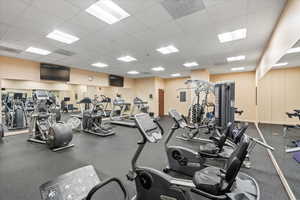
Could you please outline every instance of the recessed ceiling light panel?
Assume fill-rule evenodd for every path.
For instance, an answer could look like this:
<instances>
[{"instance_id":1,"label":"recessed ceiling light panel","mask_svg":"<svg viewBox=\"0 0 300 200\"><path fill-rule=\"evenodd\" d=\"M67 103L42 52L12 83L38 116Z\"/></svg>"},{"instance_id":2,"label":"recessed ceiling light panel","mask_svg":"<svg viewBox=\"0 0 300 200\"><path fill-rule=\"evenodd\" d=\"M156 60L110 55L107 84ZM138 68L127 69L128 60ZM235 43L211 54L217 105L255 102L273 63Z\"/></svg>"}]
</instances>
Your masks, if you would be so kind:
<instances>
[{"instance_id":1,"label":"recessed ceiling light panel","mask_svg":"<svg viewBox=\"0 0 300 200\"><path fill-rule=\"evenodd\" d=\"M99 1L93 4L85 10L85 11L103 21L109 24L113 24L117 22L130 16L130 14L128 13L111 0L99 0Z\"/></svg>"},{"instance_id":2,"label":"recessed ceiling light panel","mask_svg":"<svg viewBox=\"0 0 300 200\"><path fill-rule=\"evenodd\" d=\"M79 40L79 38L75 36L63 32L58 30L55 30L53 31L46 36L46 37L51 39L56 40L63 43L70 44L75 42Z\"/></svg>"},{"instance_id":3,"label":"recessed ceiling light panel","mask_svg":"<svg viewBox=\"0 0 300 200\"><path fill-rule=\"evenodd\" d=\"M104 63L98 62L93 64L92 65L92 66L101 68L108 67L108 65Z\"/></svg>"},{"instance_id":4,"label":"recessed ceiling light panel","mask_svg":"<svg viewBox=\"0 0 300 200\"><path fill-rule=\"evenodd\" d=\"M231 68L231 71L241 71L245 70L245 67L238 67L234 68Z\"/></svg>"},{"instance_id":5,"label":"recessed ceiling light panel","mask_svg":"<svg viewBox=\"0 0 300 200\"><path fill-rule=\"evenodd\" d=\"M241 29L239 29L231 32L227 32L219 34L218 37L220 42L223 43L232 41L237 40L243 39L246 38L247 34L247 29L245 28Z\"/></svg>"},{"instance_id":6,"label":"recessed ceiling light panel","mask_svg":"<svg viewBox=\"0 0 300 200\"><path fill-rule=\"evenodd\" d=\"M272 66L275 67L285 66L289 64L286 62L281 62L283 63L278 63L274 65Z\"/></svg>"},{"instance_id":7,"label":"recessed ceiling light panel","mask_svg":"<svg viewBox=\"0 0 300 200\"><path fill-rule=\"evenodd\" d=\"M241 56L229 57L228 56L227 61L230 62L238 61L245 60L246 57L243 55L239 55Z\"/></svg>"},{"instance_id":8,"label":"recessed ceiling light panel","mask_svg":"<svg viewBox=\"0 0 300 200\"><path fill-rule=\"evenodd\" d=\"M117 60L125 62L130 62L138 60L137 59L131 56L125 56L117 58Z\"/></svg>"},{"instance_id":9,"label":"recessed ceiling light panel","mask_svg":"<svg viewBox=\"0 0 300 200\"><path fill-rule=\"evenodd\" d=\"M128 71L127 74L135 75L138 74L140 73L137 71L132 70L134 71Z\"/></svg>"},{"instance_id":10,"label":"recessed ceiling light panel","mask_svg":"<svg viewBox=\"0 0 300 200\"><path fill-rule=\"evenodd\" d=\"M163 67L160 66L152 68L153 71L164 71L166 69Z\"/></svg>"},{"instance_id":11,"label":"recessed ceiling light panel","mask_svg":"<svg viewBox=\"0 0 300 200\"><path fill-rule=\"evenodd\" d=\"M198 66L198 63L196 62L187 62L183 64L185 67L193 67Z\"/></svg>"},{"instance_id":12,"label":"recessed ceiling light panel","mask_svg":"<svg viewBox=\"0 0 300 200\"><path fill-rule=\"evenodd\" d=\"M175 46L171 45L163 47L156 49L156 50L162 54L169 54L179 52L179 51Z\"/></svg>"},{"instance_id":13,"label":"recessed ceiling light panel","mask_svg":"<svg viewBox=\"0 0 300 200\"><path fill-rule=\"evenodd\" d=\"M288 54L295 53L299 53L300 51L300 47L294 47L296 48L291 48L285 53Z\"/></svg>"},{"instance_id":14,"label":"recessed ceiling light panel","mask_svg":"<svg viewBox=\"0 0 300 200\"><path fill-rule=\"evenodd\" d=\"M182 75L179 73L175 73L170 75L173 77L178 77Z\"/></svg>"},{"instance_id":15,"label":"recessed ceiling light panel","mask_svg":"<svg viewBox=\"0 0 300 200\"><path fill-rule=\"evenodd\" d=\"M28 48L24 51L37 54L42 55L47 55L51 53L50 51L34 47L30 47Z\"/></svg>"}]
</instances>

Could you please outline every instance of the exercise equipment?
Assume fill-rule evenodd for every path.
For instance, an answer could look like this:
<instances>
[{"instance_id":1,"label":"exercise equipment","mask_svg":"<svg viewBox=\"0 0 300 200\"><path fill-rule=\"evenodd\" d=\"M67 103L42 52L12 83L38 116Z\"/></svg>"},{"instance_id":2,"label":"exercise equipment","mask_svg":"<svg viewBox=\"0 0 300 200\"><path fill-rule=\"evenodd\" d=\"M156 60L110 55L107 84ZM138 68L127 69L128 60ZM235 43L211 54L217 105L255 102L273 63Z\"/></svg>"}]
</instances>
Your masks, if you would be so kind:
<instances>
[{"instance_id":1,"label":"exercise equipment","mask_svg":"<svg viewBox=\"0 0 300 200\"><path fill-rule=\"evenodd\" d=\"M139 200L159 200L164 199L169 200L188 200L195 199L202 200L206 199L238 200L245 199L249 200L260 199L260 193L258 184L253 178L239 171L243 161L246 156L249 143L249 141L246 136L239 146L228 160L225 168L207 167L198 171L189 179L175 178L158 170L148 167L143 167L136 165L139 157L147 143L158 143L162 138L163 130L157 121L153 121L149 115L143 113L135 115L135 118L137 126L142 137L142 140L138 142L138 147L132 161L132 169L127 176L129 180L135 181L137 195L132 199Z\"/></svg>"},{"instance_id":2,"label":"exercise equipment","mask_svg":"<svg viewBox=\"0 0 300 200\"><path fill-rule=\"evenodd\" d=\"M248 127L248 124L244 124L244 125L240 127L235 127L230 121L227 126L223 131L223 134L220 134L212 136L207 140L202 139L203 143L199 148L198 151L193 150L189 148L180 146L169 146L168 144L176 130L181 129L195 129L187 124L183 117L174 109L169 112L169 114L175 122L170 131L165 142L165 147L167 154L169 165L165 170L165 172L170 171L176 171L186 175L190 175L194 174L194 172L207 165L220 166L222 167L230 157L232 153L237 147L242 140ZM263 142L253 137L247 136L250 141L249 148L247 151L248 153L246 157L243 162L243 166L246 168L251 168L250 156L257 143L258 144L273 151L274 148Z\"/></svg>"},{"instance_id":3,"label":"exercise equipment","mask_svg":"<svg viewBox=\"0 0 300 200\"><path fill-rule=\"evenodd\" d=\"M293 156L296 161L300 162L300 153L297 152L300 152L300 140L296 140L291 142L295 146L291 148L287 148L286 151L288 153L294 153L294 155ZM286 137L289 129L300 129L300 124L295 124L297 125L284 125L283 131L284 135L284 137ZM298 118L300 121L300 110L296 109L292 111L294 112L286 112L286 115L290 118Z\"/></svg>"},{"instance_id":4,"label":"exercise equipment","mask_svg":"<svg viewBox=\"0 0 300 200\"><path fill-rule=\"evenodd\" d=\"M101 100L100 101L100 102L103 106L102 111L103 109L103 116L106 117L110 117L110 115L112 111L113 110L108 109L111 108L111 98L108 97L104 95L100 95Z\"/></svg>"},{"instance_id":5,"label":"exercise equipment","mask_svg":"<svg viewBox=\"0 0 300 200\"><path fill-rule=\"evenodd\" d=\"M27 116L23 100L24 100L23 94L21 93L11 93L6 96L6 100L4 100L5 123L6 127L7 125L8 130L25 129L28 127L27 124Z\"/></svg>"},{"instance_id":6,"label":"exercise equipment","mask_svg":"<svg viewBox=\"0 0 300 200\"><path fill-rule=\"evenodd\" d=\"M229 122L227 126L219 137L218 139L212 137L200 146L198 151L196 151L186 147L175 145L168 145L169 142L176 130L181 129L192 128L194 127L189 127L184 119L176 110L172 109L169 114L175 122L170 131L164 144L168 159L169 165L164 170L164 172L175 171L189 176L193 176L195 172L209 165L224 167L225 162L230 156L233 152L236 147L236 144L226 142L229 137L231 133L231 128L233 124ZM243 135L247 128L241 130L240 135Z\"/></svg>"},{"instance_id":7,"label":"exercise equipment","mask_svg":"<svg viewBox=\"0 0 300 200\"><path fill-rule=\"evenodd\" d=\"M106 180L102 181L98 176L93 166L89 165L72 171L62 175L54 179L43 184L39 187L42 200L89 200L94 199L112 200L119 199L128 200L128 195L126 190L122 182L117 178L110 178ZM114 190L107 191L107 189L112 189Z\"/></svg>"},{"instance_id":8,"label":"exercise equipment","mask_svg":"<svg viewBox=\"0 0 300 200\"><path fill-rule=\"evenodd\" d=\"M0 122L0 138L1 140L4 136L4 128L2 124Z\"/></svg>"},{"instance_id":9,"label":"exercise equipment","mask_svg":"<svg viewBox=\"0 0 300 200\"><path fill-rule=\"evenodd\" d=\"M107 124L104 124L102 119L103 117L102 107L96 107L96 102L94 102L88 97L86 97L77 103L80 105L81 111L81 115L72 115L72 118L69 119L67 123L73 125L71 125L73 129L80 127L80 129L84 132L103 137L111 136L115 134L115 133L112 128L112 127Z\"/></svg>"},{"instance_id":10,"label":"exercise equipment","mask_svg":"<svg viewBox=\"0 0 300 200\"><path fill-rule=\"evenodd\" d=\"M118 95L117 95L115 99L113 101L113 106L112 110L110 114L110 123L112 124L131 127L133 128L136 127L134 120L130 119L130 115L129 114L125 114L125 110L129 108L132 105L129 103L125 102L125 100L120 97L122 96ZM119 108L119 114L116 113L118 113L117 108Z\"/></svg>"},{"instance_id":11,"label":"exercise equipment","mask_svg":"<svg viewBox=\"0 0 300 200\"><path fill-rule=\"evenodd\" d=\"M49 97L49 93L45 91L34 91L33 95L35 102L36 107L34 112L31 116L31 123L30 130L31 134L27 141L32 142L43 144L47 144L49 148L53 151L58 151L75 146L70 143L73 137L72 130L70 126L62 122L56 122L56 114L50 112L50 108L53 103Z\"/></svg>"},{"instance_id":12,"label":"exercise equipment","mask_svg":"<svg viewBox=\"0 0 300 200\"><path fill-rule=\"evenodd\" d=\"M133 101L133 106L131 110L131 117L133 117L134 119L134 115L140 113L149 113L149 106L147 101L143 101L141 98L135 97Z\"/></svg>"}]
</instances>

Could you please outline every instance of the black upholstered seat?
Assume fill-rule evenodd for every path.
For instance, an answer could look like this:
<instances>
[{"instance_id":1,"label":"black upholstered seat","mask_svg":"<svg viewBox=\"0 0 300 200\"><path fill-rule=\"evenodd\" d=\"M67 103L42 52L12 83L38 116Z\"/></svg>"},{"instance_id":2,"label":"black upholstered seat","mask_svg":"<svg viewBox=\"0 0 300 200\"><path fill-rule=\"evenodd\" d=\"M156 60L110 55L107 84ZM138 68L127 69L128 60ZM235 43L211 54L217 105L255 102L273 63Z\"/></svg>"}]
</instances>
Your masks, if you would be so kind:
<instances>
[{"instance_id":1,"label":"black upholstered seat","mask_svg":"<svg viewBox=\"0 0 300 200\"><path fill-rule=\"evenodd\" d=\"M231 187L234 182L237 175L245 158L246 157L249 145L249 138L245 136L241 142L235 150L227 161L224 169L219 168L215 167L207 167L203 169L198 171L194 174L193 181L197 189L208 193L214 195L221 195L229 191Z\"/></svg>"}]
</instances>

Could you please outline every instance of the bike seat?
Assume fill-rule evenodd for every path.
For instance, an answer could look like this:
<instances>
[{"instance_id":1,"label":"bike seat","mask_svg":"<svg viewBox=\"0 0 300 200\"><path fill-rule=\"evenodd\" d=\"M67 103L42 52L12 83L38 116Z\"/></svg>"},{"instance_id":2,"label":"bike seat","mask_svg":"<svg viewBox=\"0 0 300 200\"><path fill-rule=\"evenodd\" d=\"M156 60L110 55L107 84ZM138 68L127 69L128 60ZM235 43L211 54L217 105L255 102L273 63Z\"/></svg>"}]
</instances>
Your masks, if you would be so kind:
<instances>
[{"instance_id":1,"label":"bike seat","mask_svg":"<svg viewBox=\"0 0 300 200\"><path fill-rule=\"evenodd\" d=\"M204 145L200 145L199 149L199 153L202 154L214 154L218 153L219 149L215 143L208 143Z\"/></svg>"},{"instance_id":2,"label":"bike seat","mask_svg":"<svg viewBox=\"0 0 300 200\"><path fill-rule=\"evenodd\" d=\"M210 166L212 167L208 167L196 172L193 177L193 182L195 185L197 189L204 191L210 194L217 195L219 195L219 192L221 188L221 173L220 168L214 167Z\"/></svg>"}]
</instances>

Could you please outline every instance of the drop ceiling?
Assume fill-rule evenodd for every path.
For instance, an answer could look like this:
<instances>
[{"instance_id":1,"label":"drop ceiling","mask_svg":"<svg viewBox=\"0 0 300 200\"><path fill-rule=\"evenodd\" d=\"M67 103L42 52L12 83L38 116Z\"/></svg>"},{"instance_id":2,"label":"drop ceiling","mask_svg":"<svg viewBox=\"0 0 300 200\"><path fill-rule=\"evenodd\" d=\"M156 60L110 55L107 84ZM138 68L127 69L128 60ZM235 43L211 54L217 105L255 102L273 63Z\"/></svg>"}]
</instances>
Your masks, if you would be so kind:
<instances>
[{"instance_id":1,"label":"drop ceiling","mask_svg":"<svg viewBox=\"0 0 300 200\"><path fill-rule=\"evenodd\" d=\"M213 74L230 72L232 67L245 67L247 71L254 70L286 1L287 0L202 0L202 7L185 16L175 17L168 12L161 0L112 0L131 15L115 24L109 25L84 11L97 0L0 0L0 45L21 51L6 51L0 48L0 55L51 63L84 69L132 77L139 77L154 76L169 77L173 73L179 73L183 75L189 75L191 69L202 69L206 68ZM241 28L247 28L247 38L227 43L219 43L218 34L235 30ZM71 44L67 44L46 38L47 34L56 29L80 37L80 40ZM23 51L31 45L54 52L46 56L36 55ZM163 55L155 50L166 45L173 45L179 49L178 53ZM126 63L118 61L116 58L127 55L133 56L138 61ZM226 58L245 54L246 59L242 61L227 63ZM196 61L200 66L189 68L184 67L183 63ZM96 68L91 65L97 62L106 63L110 67L102 68ZM165 67L165 71L155 72L150 69L159 66ZM132 70L142 72L137 75L128 75L127 72ZM177 0L192 2L192 0Z\"/></svg>"}]
</instances>

